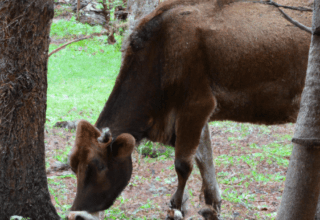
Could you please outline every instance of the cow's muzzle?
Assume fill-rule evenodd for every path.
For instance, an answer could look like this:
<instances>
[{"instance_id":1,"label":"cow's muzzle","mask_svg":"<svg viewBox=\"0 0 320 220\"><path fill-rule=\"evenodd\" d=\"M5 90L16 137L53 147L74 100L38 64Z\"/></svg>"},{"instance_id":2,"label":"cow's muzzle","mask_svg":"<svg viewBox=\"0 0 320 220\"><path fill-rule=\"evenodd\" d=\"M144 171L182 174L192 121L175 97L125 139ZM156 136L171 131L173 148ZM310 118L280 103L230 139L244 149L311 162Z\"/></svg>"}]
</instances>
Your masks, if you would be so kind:
<instances>
[{"instance_id":1,"label":"cow's muzzle","mask_svg":"<svg viewBox=\"0 0 320 220\"><path fill-rule=\"evenodd\" d=\"M93 213L89 213L85 211L71 211L68 215L67 219L70 220L99 220L99 214L100 214L99 212Z\"/></svg>"}]
</instances>

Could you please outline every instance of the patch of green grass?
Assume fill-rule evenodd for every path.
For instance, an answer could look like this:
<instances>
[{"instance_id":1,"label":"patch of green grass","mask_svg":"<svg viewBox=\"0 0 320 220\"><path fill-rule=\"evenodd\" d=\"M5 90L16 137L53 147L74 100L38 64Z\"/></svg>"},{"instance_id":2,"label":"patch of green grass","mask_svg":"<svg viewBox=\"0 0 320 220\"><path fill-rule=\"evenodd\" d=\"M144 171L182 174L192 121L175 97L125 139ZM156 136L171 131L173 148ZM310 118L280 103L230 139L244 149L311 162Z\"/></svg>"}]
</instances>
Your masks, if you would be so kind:
<instances>
[{"instance_id":1,"label":"patch of green grass","mask_svg":"<svg viewBox=\"0 0 320 220\"><path fill-rule=\"evenodd\" d=\"M170 147L171 146L166 146L162 144L150 141L142 141L140 145L138 146L137 150L139 153L140 154L149 157L156 158L160 158L160 160L163 160L174 157L174 148ZM162 148L162 150L161 151L158 149ZM164 152L163 149L163 148L165 148Z\"/></svg>"},{"instance_id":2,"label":"patch of green grass","mask_svg":"<svg viewBox=\"0 0 320 220\"><path fill-rule=\"evenodd\" d=\"M168 165L167 169L172 170L176 169L175 168L174 164L173 164L169 166Z\"/></svg>"},{"instance_id":3,"label":"patch of green grass","mask_svg":"<svg viewBox=\"0 0 320 220\"><path fill-rule=\"evenodd\" d=\"M119 206L112 206L107 210L105 210L105 218L103 218L107 220L112 219L131 219L125 214L125 210L122 210L121 208L123 205L127 200L128 199L125 199L121 196L116 199L121 202Z\"/></svg>"},{"instance_id":4,"label":"patch of green grass","mask_svg":"<svg viewBox=\"0 0 320 220\"><path fill-rule=\"evenodd\" d=\"M67 211L71 208L71 204L66 204L63 202L67 200L66 196L68 192L68 190L65 184L61 179L68 177L71 177L76 178L75 175L66 175L64 176L63 176L48 178L48 188L50 193L54 198L55 203L55 207L59 214L62 219L66 219L66 215Z\"/></svg>"},{"instance_id":5,"label":"patch of green grass","mask_svg":"<svg viewBox=\"0 0 320 220\"><path fill-rule=\"evenodd\" d=\"M237 163L236 157L227 155L223 154L225 155L221 155L217 157L216 156L215 162L216 166L220 166L221 164L225 165L232 166L235 164L233 163Z\"/></svg>"},{"instance_id":6,"label":"patch of green grass","mask_svg":"<svg viewBox=\"0 0 320 220\"><path fill-rule=\"evenodd\" d=\"M245 123L241 123L240 126L241 137L243 138L249 135L252 131L252 125Z\"/></svg>"},{"instance_id":7,"label":"patch of green grass","mask_svg":"<svg viewBox=\"0 0 320 220\"><path fill-rule=\"evenodd\" d=\"M245 204L246 207L250 207L252 205L248 202L251 202L255 200L256 196L255 194L249 194L245 192L241 193L240 193L237 191L233 190L230 188L226 188L222 194L222 199L229 201L233 203L241 203Z\"/></svg>"},{"instance_id":8,"label":"patch of green grass","mask_svg":"<svg viewBox=\"0 0 320 220\"><path fill-rule=\"evenodd\" d=\"M70 121L83 118L94 124L112 90L121 65L121 53L118 45L106 45L106 37L102 36L88 40L84 40L70 45L66 48L51 56L48 63L48 84L47 107L47 123L51 126L58 121ZM50 45L50 51L58 47L54 45ZM121 42L121 38L117 35L117 39Z\"/></svg>"},{"instance_id":9,"label":"patch of green grass","mask_svg":"<svg viewBox=\"0 0 320 220\"><path fill-rule=\"evenodd\" d=\"M293 146L292 144L282 145L276 142L271 144L262 146L262 150L264 151L268 158L269 162L276 163L280 166L285 167L287 167L289 163L289 160L286 158L289 158L291 154Z\"/></svg>"},{"instance_id":10,"label":"patch of green grass","mask_svg":"<svg viewBox=\"0 0 320 220\"><path fill-rule=\"evenodd\" d=\"M266 134L264 135L269 134L271 133L271 132L270 128L268 126L264 125L260 125L259 128L259 133Z\"/></svg>"},{"instance_id":11,"label":"patch of green grass","mask_svg":"<svg viewBox=\"0 0 320 220\"><path fill-rule=\"evenodd\" d=\"M62 38L69 38L81 35L89 35L93 33L100 33L104 27L100 26L91 26L88 24L84 24L77 22L75 17L74 16L69 20L67 20L61 19L55 22L51 25L50 37L53 37L57 39Z\"/></svg>"},{"instance_id":12,"label":"patch of green grass","mask_svg":"<svg viewBox=\"0 0 320 220\"><path fill-rule=\"evenodd\" d=\"M68 154L72 148L72 146L67 145L66 144L65 149L62 149L56 150L54 157L55 158L59 161L65 164L67 163L68 158Z\"/></svg>"}]
</instances>

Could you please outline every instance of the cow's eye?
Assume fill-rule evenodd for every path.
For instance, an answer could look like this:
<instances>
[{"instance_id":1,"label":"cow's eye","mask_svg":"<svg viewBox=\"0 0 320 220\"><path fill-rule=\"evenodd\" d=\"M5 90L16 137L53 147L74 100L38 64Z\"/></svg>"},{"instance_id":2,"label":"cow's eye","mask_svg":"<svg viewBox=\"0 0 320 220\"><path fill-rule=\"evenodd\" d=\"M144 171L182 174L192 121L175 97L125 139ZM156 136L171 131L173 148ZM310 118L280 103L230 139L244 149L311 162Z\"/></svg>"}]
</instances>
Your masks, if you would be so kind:
<instances>
[{"instance_id":1,"label":"cow's eye","mask_svg":"<svg viewBox=\"0 0 320 220\"><path fill-rule=\"evenodd\" d=\"M93 165L94 164L98 171L103 171L101 170L105 169L105 165L100 161L97 159L93 159L95 160L92 160Z\"/></svg>"},{"instance_id":2,"label":"cow's eye","mask_svg":"<svg viewBox=\"0 0 320 220\"><path fill-rule=\"evenodd\" d=\"M105 167L103 164L99 164L97 167L98 171L102 171Z\"/></svg>"}]
</instances>

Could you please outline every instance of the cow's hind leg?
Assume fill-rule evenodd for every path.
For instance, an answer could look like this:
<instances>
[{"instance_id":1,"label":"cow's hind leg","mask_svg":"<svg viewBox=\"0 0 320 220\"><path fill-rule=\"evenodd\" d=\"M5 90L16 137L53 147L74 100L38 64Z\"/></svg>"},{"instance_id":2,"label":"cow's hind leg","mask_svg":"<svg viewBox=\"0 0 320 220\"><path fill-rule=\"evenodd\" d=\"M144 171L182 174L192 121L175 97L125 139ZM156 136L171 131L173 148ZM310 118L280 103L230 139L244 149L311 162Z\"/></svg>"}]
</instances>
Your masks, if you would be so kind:
<instances>
[{"instance_id":1,"label":"cow's hind leg","mask_svg":"<svg viewBox=\"0 0 320 220\"><path fill-rule=\"evenodd\" d=\"M213 158L212 153L213 155L211 144L211 138L208 123L203 127L202 131L199 146L196 153L196 162L200 170L203 182L202 185L202 192L204 195L205 203L207 207L199 211L199 215L200 214L207 220L215 220L219 219L219 215L221 206L221 197L219 187L216 179L215 170L213 162Z\"/></svg>"},{"instance_id":2,"label":"cow's hind leg","mask_svg":"<svg viewBox=\"0 0 320 220\"><path fill-rule=\"evenodd\" d=\"M196 101L191 103L196 105L183 106L185 107L181 110L177 116L176 127L175 157L175 167L178 178L178 185L177 189L175 193L171 199L171 208L181 210L183 198L184 188L185 190L186 183L192 170L194 158L199 142L201 136L202 128L206 125L209 118L215 107L215 100L211 93L208 92L202 96L197 97Z\"/></svg>"}]
</instances>

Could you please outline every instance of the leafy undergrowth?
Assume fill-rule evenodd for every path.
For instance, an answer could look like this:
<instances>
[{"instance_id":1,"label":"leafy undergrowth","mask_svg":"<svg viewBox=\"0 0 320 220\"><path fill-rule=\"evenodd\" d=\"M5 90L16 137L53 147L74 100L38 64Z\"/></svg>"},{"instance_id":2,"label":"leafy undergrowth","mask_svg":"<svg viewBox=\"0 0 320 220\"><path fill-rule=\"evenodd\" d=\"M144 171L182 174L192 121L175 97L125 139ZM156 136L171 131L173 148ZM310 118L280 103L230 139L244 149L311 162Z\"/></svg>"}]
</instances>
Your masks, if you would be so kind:
<instances>
[{"instance_id":1,"label":"leafy undergrowth","mask_svg":"<svg viewBox=\"0 0 320 220\"><path fill-rule=\"evenodd\" d=\"M217 176L221 191L223 201L221 215L225 219L275 219L276 211L280 203L287 168L292 148L290 141L294 125L290 124L274 126L261 126L249 124L243 124L226 121L211 123L210 130ZM164 219L170 198L177 186L177 179L173 163L173 149L169 147L154 157L149 155L143 156L141 150L151 146L152 142L143 142L144 146L140 146L133 152L133 172L130 183L112 207L104 213L104 219ZM53 203L62 217L71 206L76 192L76 178L71 170L52 172L48 174L49 189ZM56 160L65 163L75 137L75 130L58 129L47 127L46 138L46 161L48 169ZM187 191L189 195L188 205L189 207L186 219L203 219L196 213L202 208L202 203L199 199L201 184L201 177L198 169L195 165L192 174L189 179Z\"/></svg>"}]
</instances>

